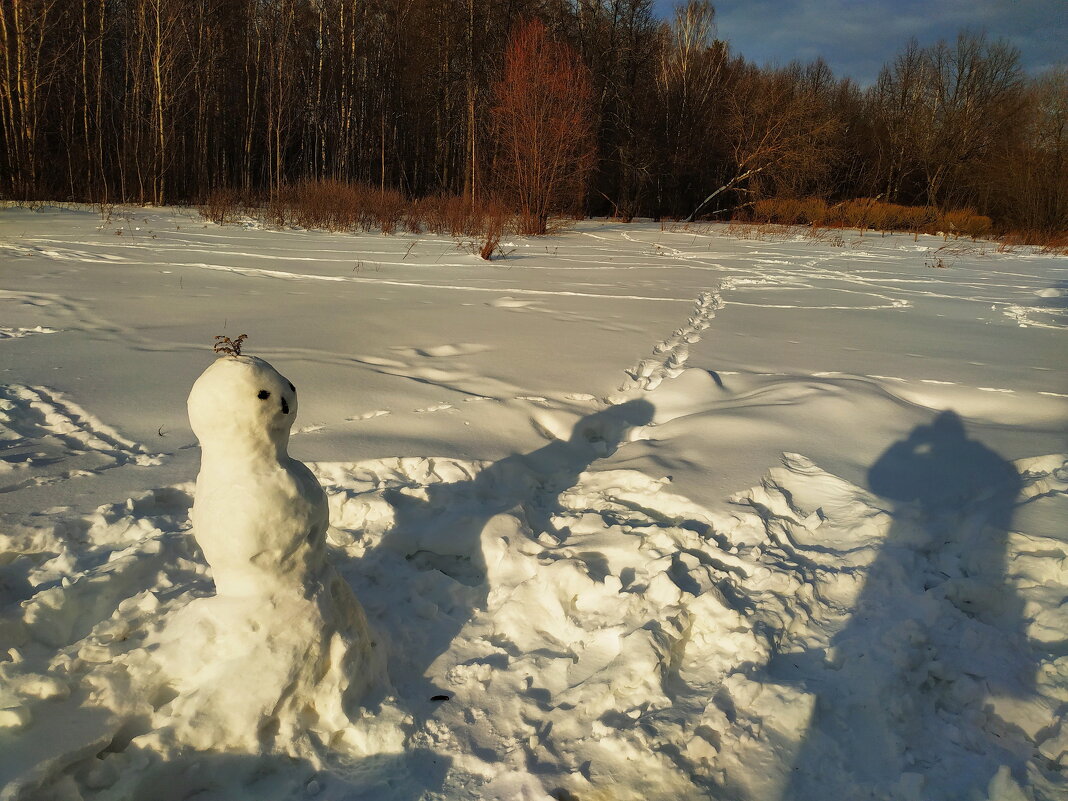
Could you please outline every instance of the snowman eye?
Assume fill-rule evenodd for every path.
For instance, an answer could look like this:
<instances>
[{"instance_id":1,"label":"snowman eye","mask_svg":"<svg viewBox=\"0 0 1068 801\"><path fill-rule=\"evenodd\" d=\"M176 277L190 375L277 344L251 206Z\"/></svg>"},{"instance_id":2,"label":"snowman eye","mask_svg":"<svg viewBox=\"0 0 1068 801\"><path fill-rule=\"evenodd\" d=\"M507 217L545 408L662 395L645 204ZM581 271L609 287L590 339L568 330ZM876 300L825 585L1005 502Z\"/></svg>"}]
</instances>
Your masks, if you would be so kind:
<instances>
[{"instance_id":1,"label":"snowman eye","mask_svg":"<svg viewBox=\"0 0 1068 801\"><path fill-rule=\"evenodd\" d=\"M270 392L266 390L260 390L257 395L258 399L265 400L270 397Z\"/></svg>"}]
</instances>

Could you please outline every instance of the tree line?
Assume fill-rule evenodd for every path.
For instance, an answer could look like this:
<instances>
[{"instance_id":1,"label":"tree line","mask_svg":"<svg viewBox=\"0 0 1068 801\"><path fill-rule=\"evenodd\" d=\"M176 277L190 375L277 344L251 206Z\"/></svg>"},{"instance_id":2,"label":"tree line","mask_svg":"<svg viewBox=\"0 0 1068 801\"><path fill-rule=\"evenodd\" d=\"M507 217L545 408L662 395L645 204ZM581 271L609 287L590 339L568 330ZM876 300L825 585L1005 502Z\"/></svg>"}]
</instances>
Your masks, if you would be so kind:
<instances>
[{"instance_id":1,"label":"tree line","mask_svg":"<svg viewBox=\"0 0 1068 801\"><path fill-rule=\"evenodd\" d=\"M1035 77L1025 75L1015 48L974 31L925 48L913 42L886 65L871 88L834 76L823 60L771 69L748 62L717 37L713 5L700 0L681 4L667 22L653 15L652 0L1 0L0 5L0 192L8 198L157 203L196 202L220 186L267 198L282 187L309 180L356 182L417 197L445 193L485 199L519 191L526 155L515 147L524 103L556 102L552 85L575 88L581 108L568 104L552 135L571 148L584 143L565 172L573 211L620 216L728 218L768 197L817 197L831 202L863 197L943 209L968 207L994 218L1002 228L1058 232L1068 229L1068 74L1063 68ZM545 70L546 59L517 42L529 20L539 20L564 71Z\"/></svg>"}]
</instances>

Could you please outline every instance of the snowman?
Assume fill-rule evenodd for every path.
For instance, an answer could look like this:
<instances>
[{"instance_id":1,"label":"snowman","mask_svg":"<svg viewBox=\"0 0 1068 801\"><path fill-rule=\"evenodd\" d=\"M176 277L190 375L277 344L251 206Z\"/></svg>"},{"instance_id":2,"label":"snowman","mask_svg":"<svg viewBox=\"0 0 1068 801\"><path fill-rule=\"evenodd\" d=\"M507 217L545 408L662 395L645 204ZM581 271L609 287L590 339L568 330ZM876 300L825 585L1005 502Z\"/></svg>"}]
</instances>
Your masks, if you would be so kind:
<instances>
[{"instance_id":1,"label":"snowman","mask_svg":"<svg viewBox=\"0 0 1068 801\"><path fill-rule=\"evenodd\" d=\"M194 535L211 567L218 596L262 595L272 591L302 591L317 578L324 565L328 511L324 492L307 466L287 454L289 435L298 410L296 387L264 360L245 355L227 355L216 360L194 383L188 399L189 422L201 445L202 456L191 517Z\"/></svg>"},{"instance_id":2,"label":"snowman","mask_svg":"<svg viewBox=\"0 0 1068 801\"><path fill-rule=\"evenodd\" d=\"M360 706L371 693L388 689L383 654L351 589L326 559L327 502L321 486L307 466L287 454L288 439L297 411L296 387L263 359L241 354L239 347L217 359L194 383L187 402L190 421L203 452L191 517L194 537L201 547L215 582L216 595L195 599L169 618L154 650L161 693L171 697L157 711L156 749L193 747L202 750L279 751L315 760L318 744L342 742L361 718Z\"/></svg>"}]
</instances>

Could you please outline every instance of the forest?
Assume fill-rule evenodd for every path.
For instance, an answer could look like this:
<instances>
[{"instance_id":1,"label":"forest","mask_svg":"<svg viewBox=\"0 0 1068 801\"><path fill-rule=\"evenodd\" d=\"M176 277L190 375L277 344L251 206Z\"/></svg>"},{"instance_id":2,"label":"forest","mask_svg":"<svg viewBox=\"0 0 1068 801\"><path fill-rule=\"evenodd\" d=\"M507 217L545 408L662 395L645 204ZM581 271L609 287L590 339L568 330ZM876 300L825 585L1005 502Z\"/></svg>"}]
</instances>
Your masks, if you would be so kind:
<instances>
[{"instance_id":1,"label":"forest","mask_svg":"<svg viewBox=\"0 0 1068 801\"><path fill-rule=\"evenodd\" d=\"M102 203L198 203L220 188L262 200L311 180L352 183L413 198L446 195L523 207L529 213L727 219L764 207L769 199L813 199L829 205L860 198L989 216L998 231L1059 233L1068 230L1068 70L1028 76L1014 47L981 31L963 30L955 41L906 45L867 88L834 74L822 60L773 68L751 64L717 36L714 5L699 0L679 5L667 21L655 15L652 0L4 0L0 7L0 196L15 200L55 199ZM542 175L548 164L560 180L538 200L523 195L527 173Z\"/></svg>"}]
</instances>

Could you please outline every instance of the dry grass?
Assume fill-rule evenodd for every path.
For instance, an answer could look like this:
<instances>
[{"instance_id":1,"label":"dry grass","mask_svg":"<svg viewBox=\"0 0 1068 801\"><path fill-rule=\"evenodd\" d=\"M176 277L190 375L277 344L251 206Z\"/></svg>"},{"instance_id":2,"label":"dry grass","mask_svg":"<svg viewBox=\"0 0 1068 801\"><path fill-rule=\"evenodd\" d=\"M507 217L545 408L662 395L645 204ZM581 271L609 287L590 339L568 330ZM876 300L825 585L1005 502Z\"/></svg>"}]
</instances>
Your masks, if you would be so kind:
<instances>
[{"instance_id":1,"label":"dry grass","mask_svg":"<svg viewBox=\"0 0 1068 801\"><path fill-rule=\"evenodd\" d=\"M976 238L991 235L992 223L990 218L965 209L942 212L932 207L904 206L867 198L851 200L831 205L818 198L771 198L755 202L747 214L750 221L783 225L806 225L825 228L854 228L862 230L872 229L880 231L904 231Z\"/></svg>"},{"instance_id":2,"label":"dry grass","mask_svg":"<svg viewBox=\"0 0 1068 801\"><path fill-rule=\"evenodd\" d=\"M1003 253L1011 253L1021 247L1030 247L1045 255L1068 255L1068 232L1026 231L1016 231L1007 233L999 237L997 251Z\"/></svg>"},{"instance_id":3,"label":"dry grass","mask_svg":"<svg viewBox=\"0 0 1068 801\"><path fill-rule=\"evenodd\" d=\"M463 197L441 194L410 200L397 190L383 190L363 184L329 180L318 180L283 186L275 191L266 203L254 203L233 189L215 189L198 208L201 216L220 224L233 222L243 216L252 216L273 227L294 227L341 232L378 230L387 235L402 230L412 234L430 233L454 237L476 237L482 241L477 252L485 258L504 256L499 246L502 233L515 228L515 217L494 201L474 202Z\"/></svg>"},{"instance_id":4,"label":"dry grass","mask_svg":"<svg viewBox=\"0 0 1068 801\"><path fill-rule=\"evenodd\" d=\"M726 233L730 236L742 239L762 241L783 241L805 239L824 243L836 247L845 246L845 239L838 231L799 224L758 223L733 220L726 225Z\"/></svg>"}]
</instances>

